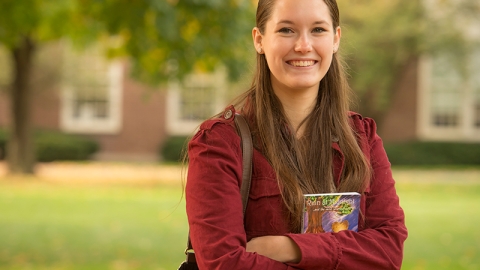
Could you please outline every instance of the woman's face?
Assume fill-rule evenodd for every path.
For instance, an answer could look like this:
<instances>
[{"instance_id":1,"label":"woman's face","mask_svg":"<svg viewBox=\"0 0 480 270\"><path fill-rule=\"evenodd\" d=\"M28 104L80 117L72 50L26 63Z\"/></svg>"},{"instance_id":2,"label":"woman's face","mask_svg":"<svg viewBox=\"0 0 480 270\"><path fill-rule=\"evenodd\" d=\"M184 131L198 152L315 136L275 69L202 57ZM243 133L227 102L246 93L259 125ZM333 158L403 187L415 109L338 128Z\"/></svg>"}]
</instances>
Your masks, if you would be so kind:
<instances>
[{"instance_id":1,"label":"woman's face","mask_svg":"<svg viewBox=\"0 0 480 270\"><path fill-rule=\"evenodd\" d=\"M331 65L333 54L338 48L341 35L341 28L334 29L329 9L323 0L277 0L274 5L272 14L267 23L263 34L257 27L253 29L254 44L257 50L264 54L271 72L272 84L275 93L309 90L318 93L319 83L326 73Z\"/></svg>"}]
</instances>

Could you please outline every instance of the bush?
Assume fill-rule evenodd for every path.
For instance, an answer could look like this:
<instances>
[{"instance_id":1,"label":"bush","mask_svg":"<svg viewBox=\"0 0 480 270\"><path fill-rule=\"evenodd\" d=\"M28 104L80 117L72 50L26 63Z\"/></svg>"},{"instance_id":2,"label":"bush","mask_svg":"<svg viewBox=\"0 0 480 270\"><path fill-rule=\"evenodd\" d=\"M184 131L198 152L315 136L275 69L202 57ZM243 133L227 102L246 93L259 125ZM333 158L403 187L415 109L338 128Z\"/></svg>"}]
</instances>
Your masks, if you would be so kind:
<instances>
[{"instance_id":1,"label":"bush","mask_svg":"<svg viewBox=\"0 0 480 270\"><path fill-rule=\"evenodd\" d=\"M40 131L35 134L36 155L38 161L45 162L60 160L72 160L70 161L86 160L90 159L93 154L98 151L99 147L95 141L76 135L66 134L54 131Z\"/></svg>"},{"instance_id":2,"label":"bush","mask_svg":"<svg viewBox=\"0 0 480 270\"><path fill-rule=\"evenodd\" d=\"M34 140L35 144L36 160L42 162L47 162L61 160L70 160L74 161L90 159L93 154L98 151L99 147L95 141L76 135L66 134L56 131L51 131L43 130L34 132ZM0 129L0 159L5 158L7 137L6 132Z\"/></svg>"},{"instance_id":3,"label":"bush","mask_svg":"<svg viewBox=\"0 0 480 270\"><path fill-rule=\"evenodd\" d=\"M0 160L1 160L5 159L6 147L7 135L5 131L0 129Z\"/></svg>"},{"instance_id":4,"label":"bush","mask_svg":"<svg viewBox=\"0 0 480 270\"><path fill-rule=\"evenodd\" d=\"M182 158L183 150L186 149L188 137L184 136L172 136L168 138L160 148L159 154L164 161L179 162Z\"/></svg>"},{"instance_id":5,"label":"bush","mask_svg":"<svg viewBox=\"0 0 480 270\"><path fill-rule=\"evenodd\" d=\"M392 165L480 165L480 144L476 143L444 142L423 142L413 141L415 142L395 143L385 143L385 149Z\"/></svg>"}]
</instances>

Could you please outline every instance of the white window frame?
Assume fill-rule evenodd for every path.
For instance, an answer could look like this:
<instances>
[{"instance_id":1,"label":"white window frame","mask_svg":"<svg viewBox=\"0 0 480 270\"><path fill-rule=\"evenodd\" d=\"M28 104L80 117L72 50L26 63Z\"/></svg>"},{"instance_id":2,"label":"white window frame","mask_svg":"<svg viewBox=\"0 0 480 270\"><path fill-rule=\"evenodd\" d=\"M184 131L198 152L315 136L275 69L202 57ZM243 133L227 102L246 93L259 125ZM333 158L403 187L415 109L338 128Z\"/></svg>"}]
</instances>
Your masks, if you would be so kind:
<instances>
[{"instance_id":1,"label":"white window frame","mask_svg":"<svg viewBox=\"0 0 480 270\"><path fill-rule=\"evenodd\" d=\"M226 70L223 68L218 68L212 73L198 73L187 75L182 83L175 81L171 81L168 87L167 102L166 106L167 108L167 119L166 117L167 134L174 136L187 136L192 135L199 126L205 119L201 120L190 120L182 119L181 114L181 92L182 86L189 87L196 87L213 88L215 94L212 97L213 101L213 105L212 111L216 113L224 109L225 105L225 96L228 83L227 80Z\"/></svg>"},{"instance_id":2,"label":"white window frame","mask_svg":"<svg viewBox=\"0 0 480 270\"><path fill-rule=\"evenodd\" d=\"M432 60L430 56L422 56L419 62L419 71L418 98L419 103L417 127L418 137L422 140L445 141L461 141L480 142L480 128L474 125L475 109L475 93L473 87L469 81L463 82L461 94L459 91L462 106L459 112L459 120L457 126L435 126L432 120Z\"/></svg>"},{"instance_id":3,"label":"white window frame","mask_svg":"<svg viewBox=\"0 0 480 270\"><path fill-rule=\"evenodd\" d=\"M108 67L105 74L107 85L107 97L108 101L107 114L107 118L102 118L94 117L90 109L86 106L82 109L80 117L74 117L75 85L66 80L62 82L61 102L60 129L66 133L89 134L115 134L119 133L122 127L122 102L123 80L124 65L121 61L117 60L108 62ZM108 61L99 54L99 61ZM66 50L70 49L67 45ZM67 56L66 61L69 61Z\"/></svg>"}]
</instances>

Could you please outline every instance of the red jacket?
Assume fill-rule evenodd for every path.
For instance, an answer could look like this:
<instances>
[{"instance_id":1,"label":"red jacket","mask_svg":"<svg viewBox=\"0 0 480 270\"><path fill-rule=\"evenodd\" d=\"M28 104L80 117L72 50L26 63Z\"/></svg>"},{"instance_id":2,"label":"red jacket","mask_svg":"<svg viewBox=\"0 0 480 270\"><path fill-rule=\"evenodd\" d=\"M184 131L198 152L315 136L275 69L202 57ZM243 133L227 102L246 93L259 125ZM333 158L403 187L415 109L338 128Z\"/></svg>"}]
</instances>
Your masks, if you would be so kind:
<instances>
[{"instance_id":1,"label":"red jacket","mask_svg":"<svg viewBox=\"0 0 480 270\"><path fill-rule=\"evenodd\" d=\"M274 269L400 269L403 257L403 244L407 236L403 211L399 204L389 163L380 138L376 133L376 125L372 119L366 118L352 112L351 119L361 139L362 148L373 166L373 177L370 185L362 196L361 211L365 216L366 226L359 225L359 232L343 231L336 233L310 234L292 234L283 218L284 204L281 197L274 170L262 154L254 149L252 180L249 200L244 222L240 189L242 176L242 155L239 137L236 132L233 117L227 120L222 118L205 121L188 145L189 167L186 188L186 207L190 229L190 235L199 268L208 270L217 269L257 269L261 270ZM245 250L247 241L253 238L267 235L287 235L300 247L302 258L298 264L284 264ZM338 182L343 164L343 155L337 143L332 143L332 147L338 152L334 160L334 168L335 176Z\"/></svg>"}]
</instances>

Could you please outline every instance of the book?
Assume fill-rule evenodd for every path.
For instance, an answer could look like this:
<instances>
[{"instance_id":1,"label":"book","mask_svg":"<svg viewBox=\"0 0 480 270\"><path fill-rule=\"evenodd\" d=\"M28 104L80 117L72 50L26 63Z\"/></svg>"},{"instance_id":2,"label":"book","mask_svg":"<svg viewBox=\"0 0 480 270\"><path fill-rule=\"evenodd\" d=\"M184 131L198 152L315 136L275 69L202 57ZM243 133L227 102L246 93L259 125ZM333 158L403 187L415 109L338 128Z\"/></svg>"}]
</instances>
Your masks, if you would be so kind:
<instances>
[{"instance_id":1,"label":"book","mask_svg":"<svg viewBox=\"0 0 480 270\"><path fill-rule=\"evenodd\" d=\"M304 196L304 206L302 224L302 233L311 233L338 232L344 230L358 231L358 225L360 205L360 194L356 192L347 192L343 193L305 194Z\"/></svg>"}]
</instances>

